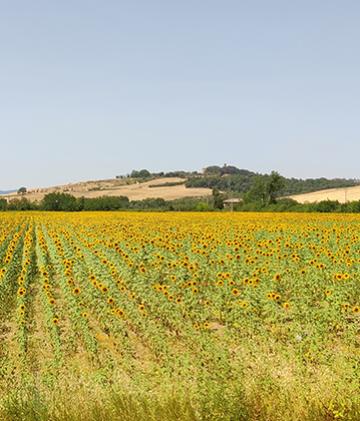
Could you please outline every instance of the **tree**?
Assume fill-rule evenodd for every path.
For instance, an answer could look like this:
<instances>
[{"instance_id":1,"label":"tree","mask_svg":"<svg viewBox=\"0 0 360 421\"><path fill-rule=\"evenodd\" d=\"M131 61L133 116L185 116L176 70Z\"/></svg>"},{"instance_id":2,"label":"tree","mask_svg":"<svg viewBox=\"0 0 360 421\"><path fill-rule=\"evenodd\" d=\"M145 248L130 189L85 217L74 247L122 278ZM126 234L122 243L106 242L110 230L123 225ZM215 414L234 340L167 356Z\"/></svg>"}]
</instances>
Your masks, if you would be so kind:
<instances>
[{"instance_id":1,"label":"tree","mask_svg":"<svg viewBox=\"0 0 360 421\"><path fill-rule=\"evenodd\" d=\"M27 188L25 187L20 187L17 192L17 194L21 194L22 195L27 193Z\"/></svg>"},{"instance_id":2,"label":"tree","mask_svg":"<svg viewBox=\"0 0 360 421\"><path fill-rule=\"evenodd\" d=\"M219 209L219 210L224 208L224 198L223 196L218 189L214 188L212 190L213 205L214 209Z\"/></svg>"},{"instance_id":3,"label":"tree","mask_svg":"<svg viewBox=\"0 0 360 421\"><path fill-rule=\"evenodd\" d=\"M220 175L221 173L221 167L214 165L213 166L209 166L205 168L204 169L204 175Z\"/></svg>"},{"instance_id":4,"label":"tree","mask_svg":"<svg viewBox=\"0 0 360 421\"><path fill-rule=\"evenodd\" d=\"M276 203L276 198L278 194L278 193L284 186L284 179L278 172L274 171L272 171L266 186L267 198L268 203Z\"/></svg>"},{"instance_id":5,"label":"tree","mask_svg":"<svg viewBox=\"0 0 360 421\"><path fill-rule=\"evenodd\" d=\"M284 179L278 172L272 171L270 175L260 175L256 176L252 186L248 192L245 196L245 201L250 202L258 202L264 205L272 204L276 203L276 198L278 194L284 186Z\"/></svg>"},{"instance_id":6,"label":"tree","mask_svg":"<svg viewBox=\"0 0 360 421\"><path fill-rule=\"evenodd\" d=\"M210 209L208 204L204 202L200 202L195 206L195 210L198 211L209 211Z\"/></svg>"},{"instance_id":7,"label":"tree","mask_svg":"<svg viewBox=\"0 0 360 421\"><path fill-rule=\"evenodd\" d=\"M36 206L33 205L29 200L25 198L20 198L22 199L13 199L9 202L7 206L7 210L18 211L25 211L34 209Z\"/></svg>"},{"instance_id":8,"label":"tree","mask_svg":"<svg viewBox=\"0 0 360 421\"><path fill-rule=\"evenodd\" d=\"M341 210L341 206L339 202L340 201L324 200L315 204L315 210L318 212L322 212L327 213L340 211Z\"/></svg>"},{"instance_id":9,"label":"tree","mask_svg":"<svg viewBox=\"0 0 360 421\"><path fill-rule=\"evenodd\" d=\"M254 181L249 191L245 194L244 198L245 202L253 203L256 202L263 204L266 204L267 192L267 188L266 184L265 177L260 175L255 177Z\"/></svg>"},{"instance_id":10,"label":"tree","mask_svg":"<svg viewBox=\"0 0 360 421\"><path fill-rule=\"evenodd\" d=\"M151 177L151 173L146 169L141 169L140 171L134 170L132 172L130 176L133 178L147 178Z\"/></svg>"},{"instance_id":11,"label":"tree","mask_svg":"<svg viewBox=\"0 0 360 421\"><path fill-rule=\"evenodd\" d=\"M42 209L50 211L75 211L79 210L79 204L74 196L64 193L50 193L45 195L42 201Z\"/></svg>"},{"instance_id":12,"label":"tree","mask_svg":"<svg viewBox=\"0 0 360 421\"><path fill-rule=\"evenodd\" d=\"M0 200L0 211L4 211L7 210L7 200L2 198Z\"/></svg>"},{"instance_id":13,"label":"tree","mask_svg":"<svg viewBox=\"0 0 360 421\"><path fill-rule=\"evenodd\" d=\"M111 196L103 196L96 198L81 198L78 202L79 206L79 210L101 210L105 211L112 210L125 209L129 208L129 201L128 197L122 196L113 197Z\"/></svg>"}]
</instances>

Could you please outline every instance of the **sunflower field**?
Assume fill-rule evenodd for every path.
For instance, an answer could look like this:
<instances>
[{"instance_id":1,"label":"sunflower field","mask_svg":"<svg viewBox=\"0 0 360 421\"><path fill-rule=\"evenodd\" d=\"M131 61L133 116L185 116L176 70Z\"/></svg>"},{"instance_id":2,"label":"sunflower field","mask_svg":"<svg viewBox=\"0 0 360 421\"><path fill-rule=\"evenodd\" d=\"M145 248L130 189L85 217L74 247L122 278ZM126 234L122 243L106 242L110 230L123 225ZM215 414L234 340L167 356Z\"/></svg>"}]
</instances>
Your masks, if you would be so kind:
<instances>
[{"instance_id":1,"label":"sunflower field","mask_svg":"<svg viewBox=\"0 0 360 421\"><path fill-rule=\"evenodd\" d=\"M352 215L249 213L154 213L150 212L66 213L27 212L1 214L0 222L0 419L7 420L283 420L360 420L360 217Z\"/></svg>"}]
</instances>

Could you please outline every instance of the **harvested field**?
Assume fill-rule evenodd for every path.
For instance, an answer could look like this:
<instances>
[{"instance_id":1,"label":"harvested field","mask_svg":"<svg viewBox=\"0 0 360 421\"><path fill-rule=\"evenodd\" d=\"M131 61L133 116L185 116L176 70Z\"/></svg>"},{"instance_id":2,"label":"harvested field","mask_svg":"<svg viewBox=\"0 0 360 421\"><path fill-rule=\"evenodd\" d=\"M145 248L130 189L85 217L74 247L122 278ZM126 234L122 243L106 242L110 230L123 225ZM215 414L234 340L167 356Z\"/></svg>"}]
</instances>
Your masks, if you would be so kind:
<instances>
[{"instance_id":1,"label":"harvested field","mask_svg":"<svg viewBox=\"0 0 360 421\"><path fill-rule=\"evenodd\" d=\"M210 196L212 193L211 189L205 188L188 188L183 184L170 185L164 186L164 184L170 184L179 183L186 180L176 177L170 177L166 178L160 178L145 182L137 182L132 179L119 179L92 181L65 185L40 189L32 189L26 194L22 196L31 201L40 201L46 194L54 192L68 193L76 197L96 198L102 196L125 196L132 200L141 200L151 198L161 198L167 200L181 199L187 197L199 197ZM13 194L5 196L10 200L19 197L15 192ZM155 187L158 183L159 187Z\"/></svg>"},{"instance_id":2,"label":"harvested field","mask_svg":"<svg viewBox=\"0 0 360 421\"><path fill-rule=\"evenodd\" d=\"M287 196L290 198L295 200L300 203L310 203L319 202L325 200L336 200L342 203L360 200L360 186L356 186L352 187L331 189L322 190L309 193Z\"/></svg>"}]
</instances>

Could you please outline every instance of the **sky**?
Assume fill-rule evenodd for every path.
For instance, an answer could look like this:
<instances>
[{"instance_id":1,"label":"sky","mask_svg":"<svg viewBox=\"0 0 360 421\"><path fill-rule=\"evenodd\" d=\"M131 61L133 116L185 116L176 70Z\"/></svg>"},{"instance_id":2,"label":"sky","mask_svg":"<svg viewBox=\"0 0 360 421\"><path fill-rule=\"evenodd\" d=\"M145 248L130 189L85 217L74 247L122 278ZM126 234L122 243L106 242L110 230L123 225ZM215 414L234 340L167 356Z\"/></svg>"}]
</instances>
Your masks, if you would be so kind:
<instances>
[{"instance_id":1,"label":"sky","mask_svg":"<svg viewBox=\"0 0 360 421\"><path fill-rule=\"evenodd\" d=\"M332 0L243 0L121 0L0 0L0 189L46 186L84 180L111 178L143 167L152 171L199 170L205 166L225 163L259 172L279 171L282 175L297 177L360 178L360 1Z\"/></svg>"}]
</instances>

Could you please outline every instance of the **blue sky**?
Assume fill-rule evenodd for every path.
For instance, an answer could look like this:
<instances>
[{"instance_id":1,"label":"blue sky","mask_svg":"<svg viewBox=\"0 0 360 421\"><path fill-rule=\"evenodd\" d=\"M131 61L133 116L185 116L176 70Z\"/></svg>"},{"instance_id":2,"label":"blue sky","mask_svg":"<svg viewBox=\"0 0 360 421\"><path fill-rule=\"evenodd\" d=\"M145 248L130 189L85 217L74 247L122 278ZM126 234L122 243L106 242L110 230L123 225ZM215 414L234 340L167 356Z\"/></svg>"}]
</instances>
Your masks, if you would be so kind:
<instances>
[{"instance_id":1,"label":"blue sky","mask_svg":"<svg viewBox=\"0 0 360 421\"><path fill-rule=\"evenodd\" d=\"M360 177L360 24L360 2L321 0L314 1L200 0L164 1L56 0L5 0L0 2L0 142L1 148L0 189L49 185L89 179L106 178L129 172L135 168L147 168L151 170L199 169L207 165L226 163L261 172L277 170L285 176L308 177Z\"/></svg>"}]
</instances>

